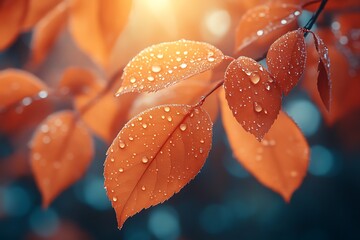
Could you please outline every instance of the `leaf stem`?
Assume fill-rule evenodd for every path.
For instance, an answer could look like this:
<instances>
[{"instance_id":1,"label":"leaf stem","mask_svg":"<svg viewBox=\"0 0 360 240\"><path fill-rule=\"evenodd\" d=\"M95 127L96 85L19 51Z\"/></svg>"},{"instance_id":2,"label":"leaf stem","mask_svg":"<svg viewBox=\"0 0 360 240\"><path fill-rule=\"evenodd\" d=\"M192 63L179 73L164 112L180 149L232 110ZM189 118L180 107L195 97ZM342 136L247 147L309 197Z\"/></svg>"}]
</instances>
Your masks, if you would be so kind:
<instances>
[{"instance_id":1,"label":"leaf stem","mask_svg":"<svg viewBox=\"0 0 360 240\"><path fill-rule=\"evenodd\" d=\"M209 92L202 96L201 97L199 101L195 106L196 107L203 105L204 102L206 98L212 94L214 92L221 86L224 84L224 79L220 80L219 80Z\"/></svg>"},{"instance_id":2,"label":"leaf stem","mask_svg":"<svg viewBox=\"0 0 360 240\"><path fill-rule=\"evenodd\" d=\"M311 29L315 23L317 19L323 10L327 3L327 0L321 0L321 3L317 10L309 20L304 27L305 29L310 30L311 30ZM304 36L306 37L308 33L306 32Z\"/></svg>"}]
</instances>

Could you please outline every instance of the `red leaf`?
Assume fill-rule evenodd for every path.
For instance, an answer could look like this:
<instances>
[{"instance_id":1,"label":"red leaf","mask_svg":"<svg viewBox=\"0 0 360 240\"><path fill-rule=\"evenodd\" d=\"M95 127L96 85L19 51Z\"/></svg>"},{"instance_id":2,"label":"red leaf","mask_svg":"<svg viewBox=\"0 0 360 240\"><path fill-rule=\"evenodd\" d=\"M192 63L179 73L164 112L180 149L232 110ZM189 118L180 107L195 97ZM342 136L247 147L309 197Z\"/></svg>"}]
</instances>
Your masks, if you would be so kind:
<instances>
[{"instance_id":1,"label":"red leaf","mask_svg":"<svg viewBox=\"0 0 360 240\"><path fill-rule=\"evenodd\" d=\"M286 96L291 90L298 82L303 73L305 68L306 54L305 41L303 31L299 30L295 30L284 35L274 42L271 46L268 52L266 60L269 72L271 73L278 85L281 89Z\"/></svg>"},{"instance_id":2,"label":"red leaf","mask_svg":"<svg viewBox=\"0 0 360 240\"><path fill-rule=\"evenodd\" d=\"M263 57L269 47L276 39L297 26L297 18L301 13L301 8L296 5L280 3L271 3L260 5L251 9L242 16L236 30L236 55L238 56L242 55L251 57L255 59Z\"/></svg>"},{"instance_id":3,"label":"red leaf","mask_svg":"<svg viewBox=\"0 0 360 240\"><path fill-rule=\"evenodd\" d=\"M105 86L104 81L98 81L91 71L86 70L88 69L76 68L68 68L64 73L59 85L60 91L64 92L68 91L75 95L74 104L76 109L81 112L81 117L89 128L97 135L110 144L118 132L125 123L127 119L127 115L135 96L131 95L125 95L118 98L114 98L112 88L103 93ZM91 106L85 107L91 102L92 102ZM83 108L87 108L86 112Z\"/></svg>"},{"instance_id":4,"label":"red leaf","mask_svg":"<svg viewBox=\"0 0 360 240\"><path fill-rule=\"evenodd\" d=\"M24 20L22 28L23 31L28 31L44 17L56 7L56 6L64 0L48 0L44 1L34 0L28 0L28 7L25 19Z\"/></svg>"},{"instance_id":5,"label":"red leaf","mask_svg":"<svg viewBox=\"0 0 360 240\"><path fill-rule=\"evenodd\" d=\"M269 75L269 73L259 64L251 58L244 57L240 57L231 63L226 71L224 85L226 96L229 106L238 122L242 125L245 130L251 133L260 141L270 128L277 116L281 107L281 93L279 88Z\"/></svg>"},{"instance_id":6,"label":"red leaf","mask_svg":"<svg viewBox=\"0 0 360 240\"><path fill-rule=\"evenodd\" d=\"M94 61L103 67L107 67L112 50L118 37L126 25L132 4L132 0L105 0L101 1L97 0L71 0L71 10L69 26L72 35L79 48L89 55Z\"/></svg>"},{"instance_id":7,"label":"red leaf","mask_svg":"<svg viewBox=\"0 0 360 240\"><path fill-rule=\"evenodd\" d=\"M42 19L36 26L34 30L31 46L32 50L32 59L35 64L40 64L46 57L48 53L52 47L58 36L61 31L65 25L67 19L67 15L68 7L67 2L63 2L57 6Z\"/></svg>"},{"instance_id":8,"label":"red leaf","mask_svg":"<svg viewBox=\"0 0 360 240\"><path fill-rule=\"evenodd\" d=\"M132 59L125 68L122 78L123 80L121 88L118 90L117 95L129 92L153 92L174 84L179 81L208 70L212 69L224 59L224 55L220 50L209 44L205 43L186 40L181 40L177 41L158 44L145 49Z\"/></svg>"},{"instance_id":9,"label":"red leaf","mask_svg":"<svg viewBox=\"0 0 360 240\"><path fill-rule=\"evenodd\" d=\"M195 108L187 105L164 105L150 109L140 114L128 122L111 145L105 163L104 175L107 194L116 212L119 229L123 226L124 221L143 209L156 205L168 199L176 193L198 174L206 159L211 148L212 134L212 123L207 113L200 107Z\"/></svg>"},{"instance_id":10,"label":"red leaf","mask_svg":"<svg viewBox=\"0 0 360 240\"><path fill-rule=\"evenodd\" d=\"M352 58L349 58L342 52L343 48L338 48L339 44L335 38L332 31L328 29L324 30L317 32L321 37L327 39L329 54L333 67L330 67L332 83L331 81L332 88L331 99L332 97L331 106L330 105L331 111L328 111L324 105L319 93L316 80L318 78L318 74L319 57L314 44L309 44L307 51L307 56L306 70L304 74L303 86L312 98L319 108L327 124L331 126L353 112L360 107L360 95L358 94L360 90L360 74L351 69Z\"/></svg>"},{"instance_id":11,"label":"red leaf","mask_svg":"<svg viewBox=\"0 0 360 240\"><path fill-rule=\"evenodd\" d=\"M53 113L38 127L31 141L30 147L31 151L31 164L37 185L42 194L43 202L43 206L46 207L63 191L83 176L91 161L93 154L93 145L91 136L86 128L81 122L76 119L74 112L68 111Z\"/></svg>"},{"instance_id":12,"label":"red leaf","mask_svg":"<svg viewBox=\"0 0 360 240\"><path fill-rule=\"evenodd\" d=\"M24 71L10 69L8 70L0 71L0 132L11 134L17 133L21 131L30 129L39 122L50 112L51 106L47 98L48 94L48 89L37 77Z\"/></svg>"},{"instance_id":13,"label":"red leaf","mask_svg":"<svg viewBox=\"0 0 360 240\"><path fill-rule=\"evenodd\" d=\"M270 130L261 142L256 141L252 136L241 128L238 124L228 108L223 93L221 97L222 120L233 152L237 160L261 183L267 187L278 193L283 197L285 201L289 202L293 193L300 185L305 177L309 162L309 147L305 138L295 123L285 113L281 112Z\"/></svg>"},{"instance_id":14,"label":"red leaf","mask_svg":"<svg viewBox=\"0 0 360 240\"><path fill-rule=\"evenodd\" d=\"M0 3L0 51L5 49L15 40L19 33L25 16L26 16L27 4L27 0L2 0Z\"/></svg>"},{"instance_id":15,"label":"red leaf","mask_svg":"<svg viewBox=\"0 0 360 240\"><path fill-rule=\"evenodd\" d=\"M330 65L330 61L329 56L328 49L321 38L313 32L315 46L320 58L319 60L318 69L319 74L318 77L317 85L320 96L328 111L329 109L330 111L331 97L331 86Z\"/></svg>"}]
</instances>

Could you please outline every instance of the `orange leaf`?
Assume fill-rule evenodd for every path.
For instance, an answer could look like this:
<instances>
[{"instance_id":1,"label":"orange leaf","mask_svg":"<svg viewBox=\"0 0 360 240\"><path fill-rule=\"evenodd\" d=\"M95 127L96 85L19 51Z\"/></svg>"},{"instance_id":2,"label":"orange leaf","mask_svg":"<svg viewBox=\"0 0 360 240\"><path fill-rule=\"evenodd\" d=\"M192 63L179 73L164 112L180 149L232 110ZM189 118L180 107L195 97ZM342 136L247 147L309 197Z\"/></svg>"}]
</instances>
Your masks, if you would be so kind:
<instances>
[{"instance_id":1,"label":"orange leaf","mask_svg":"<svg viewBox=\"0 0 360 240\"><path fill-rule=\"evenodd\" d=\"M221 98L222 119L224 127L226 131L230 144L232 150L237 160L261 183L272 190L278 193L283 197L285 201L289 202L293 193L300 185L305 177L309 162L309 147L305 138L295 123L285 113L280 112L279 116L270 130L261 142L256 141L252 136L241 128L238 124L228 108L225 98L222 93Z\"/></svg>"},{"instance_id":2,"label":"orange leaf","mask_svg":"<svg viewBox=\"0 0 360 240\"><path fill-rule=\"evenodd\" d=\"M31 29L34 25L44 17L63 0L48 0L44 1L34 0L28 0L28 7L25 19L24 20L22 28L23 31L27 31Z\"/></svg>"},{"instance_id":3,"label":"orange leaf","mask_svg":"<svg viewBox=\"0 0 360 240\"><path fill-rule=\"evenodd\" d=\"M127 119L128 112L134 99L134 95L125 95L120 97L120 99L113 96L113 92L110 88L107 92L103 92L105 88L104 82L98 81L94 75L88 70L80 68L68 68L64 73L63 78L61 79L59 87L61 92L71 92L75 96L74 103L76 109L81 112L81 117L89 128L97 135L110 144L118 132L125 123ZM93 103L89 106L85 112L82 110L91 102Z\"/></svg>"},{"instance_id":4,"label":"orange leaf","mask_svg":"<svg viewBox=\"0 0 360 240\"><path fill-rule=\"evenodd\" d=\"M328 110L330 110L331 98L331 87L330 66L330 60L329 56L328 49L321 38L313 32L315 46L319 56L318 72L319 72L317 84L318 90L321 98L327 109Z\"/></svg>"},{"instance_id":5,"label":"orange leaf","mask_svg":"<svg viewBox=\"0 0 360 240\"><path fill-rule=\"evenodd\" d=\"M31 46L32 50L32 59L35 64L39 64L45 59L47 55L57 38L60 32L63 28L66 22L67 18L67 11L68 9L67 2L63 2L57 6L39 22L36 26L34 30Z\"/></svg>"},{"instance_id":6,"label":"orange leaf","mask_svg":"<svg viewBox=\"0 0 360 240\"><path fill-rule=\"evenodd\" d=\"M118 37L127 23L128 16L130 12L132 4L132 0L101 0L71 0L70 29L75 41L79 47L81 49L86 53L97 63L104 67L107 67L111 51L115 44Z\"/></svg>"},{"instance_id":7,"label":"orange leaf","mask_svg":"<svg viewBox=\"0 0 360 240\"><path fill-rule=\"evenodd\" d=\"M37 129L31 141L30 147L31 149L31 164L37 185L42 194L43 202L43 206L46 207L63 191L83 176L89 165L93 156L93 145L91 136L86 128L81 122L76 119L74 112L68 111L62 111L50 115Z\"/></svg>"},{"instance_id":8,"label":"orange leaf","mask_svg":"<svg viewBox=\"0 0 360 240\"><path fill-rule=\"evenodd\" d=\"M156 106L167 104L196 104L205 93L209 92L212 86L209 82L211 78L211 71L208 71L201 74L193 76L189 81L182 81L177 84L161 90L157 92L153 93L148 93L140 95L134 102L129 114L131 118L143 111ZM217 116L218 110L218 105L217 98L215 94L213 94L205 101L203 107L209 114L213 122L215 121ZM211 101L211 104L206 104Z\"/></svg>"},{"instance_id":9,"label":"orange leaf","mask_svg":"<svg viewBox=\"0 0 360 240\"><path fill-rule=\"evenodd\" d=\"M180 41L161 43L147 48L142 51L130 61L124 70L122 85L116 94L119 95L129 92L153 92L174 84L179 81L208 70L212 69L224 59L223 53L218 49L208 43L185 40L178 40Z\"/></svg>"},{"instance_id":10,"label":"orange leaf","mask_svg":"<svg viewBox=\"0 0 360 240\"><path fill-rule=\"evenodd\" d=\"M303 73L305 68L306 54L305 41L303 31L299 30L295 30L284 35L274 42L271 46L268 52L266 60L269 72L271 73L278 85L281 89L286 96L291 90L298 82Z\"/></svg>"},{"instance_id":11,"label":"orange leaf","mask_svg":"<svg viewBox=\"0 0 360 240\"><path fill-rule=\"evenodd\" d=\"M12 134L25 130L29 130L35 124L42 120L49 112L51 108L49 101L47 100L48 90L46 86L38 78L31 74L24 71L10 69L8 70L0 71L0 132Z\"/></svg>"},{"instance_id":12,"label":"orange leaf","mask_svg":"<svg viewBox=\"0 0 360 240\"><path fill-rule=\"evenodd\" d=\"M281 92L279 88L269 75L269 73L259 64L251 58L244 57L240 57L231 63L226 71L224 85L226 96L229 106L238 122L242 125L245 130L251 133L259 140L261 140L267 131L268 131L275 120L281 108Z\"/></svg>"},{"instance_id":13,"label":"orange leaf","mask_svg":"<svg viewBox=\"0 0 360 240\"><path fill-rule=\"evenodd\" d=\"M21 30L21 28L27 8L27 0L2 0L0 3L0 51L5 49L14 41Z\"/></svg>"},{"instance_id":14,"label":"orange leaf","mask_svg":"<svg viewBox=\"0 0 360 240\"><path fill-rule=\"evenodd\" d=\"M279 3L274 3L270 2L267 4L260 5L247 11L242 17L236 29L236 55L238 56L242 55L251 57L257 59L263 57L269 47L276 39L297 26L297 18L301 13L301 9L298 5Z\"/></svg>"},{"instance_id":15,"label":"orange leaf","mask_svg":"<svg viewBox=\"0 0 360 240\"><path fill-rule=\"evenodd\" d=\"M123 226L124 221L143 209L156 205L168 199L176 193L198 174L206 159L211 148L212 134L212 123L207 113L200 107L193 107L186 105L163 105L149 110L140 114L128 122L111 145L104 166L105 188L116 212L119 229Z\"/></svg>"}]
</instances>

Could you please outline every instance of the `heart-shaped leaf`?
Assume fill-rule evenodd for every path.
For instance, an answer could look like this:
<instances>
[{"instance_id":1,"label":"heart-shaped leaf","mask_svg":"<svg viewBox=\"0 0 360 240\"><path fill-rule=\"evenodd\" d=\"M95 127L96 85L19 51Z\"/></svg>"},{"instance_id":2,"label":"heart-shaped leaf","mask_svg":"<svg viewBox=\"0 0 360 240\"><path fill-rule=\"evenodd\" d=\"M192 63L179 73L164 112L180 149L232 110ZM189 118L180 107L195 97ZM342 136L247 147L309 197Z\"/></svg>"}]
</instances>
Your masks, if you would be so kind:
<instances>
[{"instance_id":1,"label":"heart-shaped leaf","mask_svg":"<svg viewBox=\"0 0 360 240\"><path fill-rule=\"evenodd\" d=\"M262 139L266 132L268 131L275 120L281 108L281 91L269 74L264 68L253 59L245 57L239 57L230 64L226 70L224 86L227 101L235 117L245 130L253 134L258 140Z\"/></svg>"}]
</instances>

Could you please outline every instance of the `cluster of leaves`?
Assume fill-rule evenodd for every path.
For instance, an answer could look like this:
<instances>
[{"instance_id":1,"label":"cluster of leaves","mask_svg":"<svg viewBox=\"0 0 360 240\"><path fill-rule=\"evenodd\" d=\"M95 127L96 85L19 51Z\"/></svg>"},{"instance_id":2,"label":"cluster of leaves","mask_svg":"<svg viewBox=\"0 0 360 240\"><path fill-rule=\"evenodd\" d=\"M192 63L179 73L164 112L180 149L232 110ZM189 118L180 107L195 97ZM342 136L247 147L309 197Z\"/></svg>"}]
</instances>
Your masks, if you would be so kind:
<instances>
[{"instance_id":1,"label":"cluster of leaves","mask_svg":"<svg viewBox=\"0 0 360 240\"><path fill-rule=\"evenodd\" d=\"M116 212L119 228L131 216L144 209L167 200L196 176L204 164L212 145L212 123L216 120L220 105L223 125L235 156L240 163L263 184L289 201L293 193L300 185L306 173L309 160L309 148L305 138L291 118L281 111L282 97L290 92L305 72L305 84L323 110L324 114L330 116L328 110L336 111L337 117L341 116L339 97L345 90L332 87L330 66L328 49L320 37L309 30L311 26L296 29L301 11L313 1L274 1L252 8L243 15L236 31L236 59L223 54L221 50L207 43L185 40L157 44L142 51L130 61L123 71L121 86L116 73L108 82L100 80L91 71L80 68L70 68L65 71L56 88L52 89L30 73L18 70L0 71L0 131L10 135L18 132L20 127L26 129L37 126L29 145L32 170L43 198L43 206L48 206L58 195L81 177L88 167L93 156L94 150L91 132L110 144L104 166L105 188ZM61 28L68 22L71 33L79 47L103 67L107 67L109 55L117 37L123 28L131 5L131 1L114 1L54 0L43 3L29 0L5 1L0 6L0 16L12 19L11 32L0 43L0 49L6 48L20 32L26 31L35 26L32 42L33 50L33 59L37 64L43 60ZM53 107L53 100L67 98L72 101L73 109L59 111ZM313 37L313 43L306 44L305 37L309 32ZM11 30L0 24L0 35ZM266 58L266 68L257 62ZM18 5L14 11L9 11L10 5L15 9L14 1ZM112 94L117 90L117 100ZM340 32L339 39L347 32ZM316 17L309 22L314 23ZM330 9L335 7L333 2Z\"/></svg>"}]
</instances>

